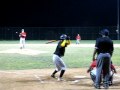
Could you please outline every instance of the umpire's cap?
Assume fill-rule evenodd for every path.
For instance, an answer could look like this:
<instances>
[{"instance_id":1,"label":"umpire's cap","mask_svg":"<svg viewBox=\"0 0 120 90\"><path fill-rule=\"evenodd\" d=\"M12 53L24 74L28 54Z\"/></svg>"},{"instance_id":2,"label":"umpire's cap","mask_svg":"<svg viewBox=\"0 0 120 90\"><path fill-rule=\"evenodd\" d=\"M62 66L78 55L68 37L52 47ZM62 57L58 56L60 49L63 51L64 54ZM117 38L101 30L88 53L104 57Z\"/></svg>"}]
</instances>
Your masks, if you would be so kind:
<instances>
[{"instance_id":1,"label":"umpire's cap","mask_svg":"<svg viewBox=\"0 0 120 90\"><path fill-rule=\"evenodd\" d=\"M108 36L109 34L109 30L108 29L105 29L101 30L99 34L102 35Z\"/></svg>"},{"instance_id":2,"label":"umpire's cap","mask_svg":"<svg viewBox=\"0 0 120 90\"><path fill-rule=\"evenodd\" d=\"M67 37L67 35L66 34L62 34L60 37L61 40L65 40Z\"/></svg>"}]
</instances>

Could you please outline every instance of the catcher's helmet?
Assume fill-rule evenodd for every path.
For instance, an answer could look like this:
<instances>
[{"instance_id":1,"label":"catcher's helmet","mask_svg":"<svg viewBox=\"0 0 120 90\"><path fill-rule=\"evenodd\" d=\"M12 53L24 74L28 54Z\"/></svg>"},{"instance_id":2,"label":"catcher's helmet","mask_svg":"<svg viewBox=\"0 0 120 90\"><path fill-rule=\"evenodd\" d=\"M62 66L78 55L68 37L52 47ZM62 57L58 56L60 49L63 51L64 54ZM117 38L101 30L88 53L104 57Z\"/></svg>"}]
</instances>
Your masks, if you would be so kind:
<instances>
[{"instance_id":1,"label":"catcher's helmet","mask_svg":"<svg viewBox=\"0 0 120 90\"><path fill-rule=\"evenodd\" d=\"M109 34L109 30L108 29L105 29L101 30L99 34L102 35L108 36Z\"/></svg>"},{"instance_id":2,"label":"catcher's helmet","mask_svg":"<svg viewBox=\"0 0 120 90\"><path fill-rule=\"evenodd\" d=\"M61 40L65 40L67 37L67 35L66 34L62 34L60 37Z\"/></svg>"}]
</instances>

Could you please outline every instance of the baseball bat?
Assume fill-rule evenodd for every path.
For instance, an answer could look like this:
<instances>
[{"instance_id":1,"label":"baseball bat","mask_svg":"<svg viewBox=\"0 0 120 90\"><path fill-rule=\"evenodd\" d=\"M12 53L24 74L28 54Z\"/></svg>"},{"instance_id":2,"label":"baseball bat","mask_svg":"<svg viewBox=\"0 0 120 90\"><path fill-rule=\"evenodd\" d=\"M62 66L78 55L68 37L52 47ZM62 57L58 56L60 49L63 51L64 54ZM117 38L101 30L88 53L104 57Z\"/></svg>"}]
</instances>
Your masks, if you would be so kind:
<instances>
[{"instance_id":1,"label":"baseball bat","mask_svg":"<svg viewBox=\"0 0 120 90\"><path fill-rule=\"evenodd\" d=\"M51 40L47 42L45 43L47 44L52 43L57 41L59 40Z\"/></svg>"}]
</instances>

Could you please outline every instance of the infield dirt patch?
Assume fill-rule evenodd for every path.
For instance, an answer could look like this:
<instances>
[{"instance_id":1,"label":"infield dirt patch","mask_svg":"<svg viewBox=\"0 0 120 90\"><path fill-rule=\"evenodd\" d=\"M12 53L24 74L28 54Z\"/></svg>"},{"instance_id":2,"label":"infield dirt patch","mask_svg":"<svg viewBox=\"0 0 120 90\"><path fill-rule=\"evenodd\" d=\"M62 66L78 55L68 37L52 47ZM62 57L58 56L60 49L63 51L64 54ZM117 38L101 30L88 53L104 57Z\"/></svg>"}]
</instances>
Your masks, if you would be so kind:
<instances>
[{"instance_id":1,"label":"infield dirt patch","mask_svg":"<svg viewBox=\"0 0 120 90\"><path fill-rule=\"evenodd\" d=\"M41 69L25 70L12 70L0 71L0 90L94 90L93 83L91 79L90 78L89 73L86 73L87 68L74 68L72 69L68 69L65 74L64 77L64 81L60 81L60 82L55 79L51 78L50 76L54 69ZM118 72L114 77L113 85L111 86L110 86L109 90L119 90L120 88L120 79L119 74L120 76L119 70ZM58 72L57 77L59 74Z\"/></svg>"}]
</instances>

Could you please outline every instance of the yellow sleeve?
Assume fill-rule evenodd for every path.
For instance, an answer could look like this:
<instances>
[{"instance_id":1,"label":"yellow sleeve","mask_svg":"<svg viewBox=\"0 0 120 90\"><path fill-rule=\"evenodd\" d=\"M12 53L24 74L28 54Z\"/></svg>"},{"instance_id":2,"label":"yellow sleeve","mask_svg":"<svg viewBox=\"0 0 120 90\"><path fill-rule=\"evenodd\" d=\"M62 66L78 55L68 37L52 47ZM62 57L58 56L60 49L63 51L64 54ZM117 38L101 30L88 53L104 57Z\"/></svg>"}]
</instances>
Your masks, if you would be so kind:
<instances>
[{"instance_id":1,"label":"yellow sleeve","mask_svg":"<svg viewBox=\"0 0 120 90\"><path fill-rule=\"evenodd\" d=\"M61 43L61 47L65 47L67 41L65 40Z\"/></svg>"},{"instance_id":2,"label":"yellow sleeve","mask_svg":"<svg viewBox=\"0 0 120 90\"><path fill-rule=\"evenodd\" d=\"M67 45L70 45L71 41L69 40L66 41Z\"/></svg>"},{"instance_id":3,"label":"yellow sleeve","mask_svg":"<svg viewBox=\"0 0 120 90\"><path fill-rule=\"evenodd\" d=\"M65 40L61 43L61 47L65 47L66 45L70 45L71 41L70 43L70 40Z\"/></svg>"}]
</instances>

